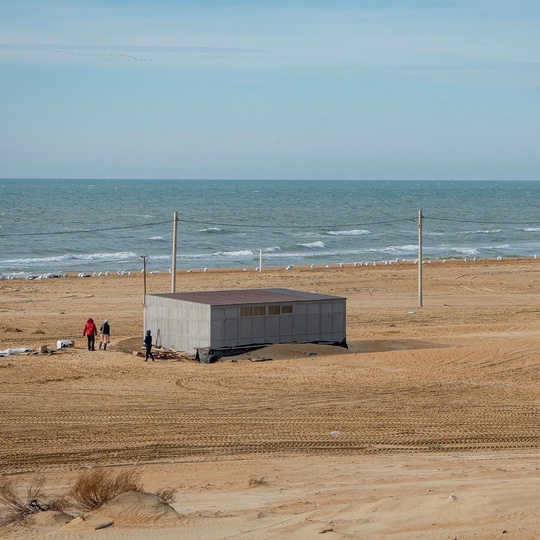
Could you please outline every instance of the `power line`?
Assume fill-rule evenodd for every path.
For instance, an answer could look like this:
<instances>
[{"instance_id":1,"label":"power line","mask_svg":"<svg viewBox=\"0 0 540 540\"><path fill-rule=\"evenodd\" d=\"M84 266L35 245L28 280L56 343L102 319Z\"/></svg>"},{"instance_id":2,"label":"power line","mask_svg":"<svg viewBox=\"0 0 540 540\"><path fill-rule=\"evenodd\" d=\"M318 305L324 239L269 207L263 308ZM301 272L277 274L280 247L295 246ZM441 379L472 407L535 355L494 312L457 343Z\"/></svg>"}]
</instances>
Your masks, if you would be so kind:
<instances>
[{"instance_id":1,"label":"power line","mask_svg":"<svg viewBox=\"0 0 540 540\"><path fill-rule=\"evenodd\" d=\"M492 221L470 220L457 219L432 217L423 215L423 219L429 219L435 221L441 221L463 223L481 224L492 225L540 225L540 222L516 222Z\"/></svg>"},{"instance_id":2,"label":"power line","mask_svg":"<svg viewBox=\"0 0 540 540\"><path fill-rule=\"evenodd\" d=\"M73 234L93 233L97 232L114 230L129 229L159 225L165 224L170 222L170 220L158 222L141 224L116 227L101 228L88 230L75 230L63 231L41 232L22 233L18 233L0 234L0 237L25 236L35 236Z\"/></svg>"},{"instance_id":3,"label":"power line","mask_svg":"<svg viewBox=\"0 0 540 540\"><path fill-rule=\"evenodd\" d=\"M187 220L178 219L179 222L188 223L192 223L201 225L226 226L244 228L292 229L314 229L313 225L302 226L290 225L285 227L281 225L263 225L234 223L225 223L211 222ZM385 224L412 221L417 221L412 218L403 218L405 219L392 220L375 222L348 224L343 224L343 223L328 225L316 225L319 229L323 228L328 229L342 227L360 227Z\"/></svg>"},{"instance_id":4,"label":"power line","mask_svg":"<svg viewBox=\"0 0 540 540\"><path fill-rule=\"evenodd\" d=\"M41 236L91 233L115 230L130 229L170 223L170 220L165 221L124 226L82 230L57 231L47 232L14 233L0 234L0 237L31 236ZM206 221L186 220L178 219L179 222L201 225L223 226L245 228L292 229L311 229L314 225L304 226L295 226L293 225L285 227L281 225L264 225L233 223L205 222ZM416 220L409 218L403 219L374 222L350 224L345 224L323 225L317 227L319 228L354 227L361 227L411 221Z\"/></svg>"},{"instance_id":5,"label":"power line","mask_svg":"<svg viewBox=\"0 0 540 540\"><path fill-rule=\"evenodd\" d=\"M131 229L161 225L170 223L170 220L164 221L123 226L80 230L17 233L10 233L0 234L0 237L45 236L56 235L77 234L94 233L98 232ZM192 220L178 219L179 222L191 224L227 227L273 229L312 229L314 225L289 225L285 227L281 225L274 225L250 224L230 222L228 223ZM422 218L434 221L439 221L459 223L467 223L493 225L540 225L540 222L512 222L494 221L468 220L449 218L435 217L423 215ZM403 222L416 222L416 218L404 218L400 219L349 224L342 223L327 225L318 225L317 228L329 229L343 227L364 227L378 225L384 225Z\"/></svg>"}]
</instances>

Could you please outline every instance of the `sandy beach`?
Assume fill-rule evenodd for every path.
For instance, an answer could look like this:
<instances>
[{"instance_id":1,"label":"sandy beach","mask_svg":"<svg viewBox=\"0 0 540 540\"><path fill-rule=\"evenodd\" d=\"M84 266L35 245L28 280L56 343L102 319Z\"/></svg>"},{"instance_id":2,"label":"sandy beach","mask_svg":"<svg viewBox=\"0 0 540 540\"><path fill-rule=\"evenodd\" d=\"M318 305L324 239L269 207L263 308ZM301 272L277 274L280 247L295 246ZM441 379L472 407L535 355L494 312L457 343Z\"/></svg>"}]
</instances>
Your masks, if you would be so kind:
<instances>
[{"instance_id":1,"label":"sandy beach","mask_svg":"<svg viewBox=\"0 0 540 540\"><path fill-rule=\"evenodd\" d=\"M46 493L65 493L81 470L103 467L116 470L137 466L147 491L168 487L176 489L176 499L166 511L134 495L66 524L45 511L24 523L0 528L0 538L121 539L233 539L310 538L537 539L540 513L540 327L540 260L438 261L423 266L423 307L418 306L418 267L411 263L372 267L267 269L263 272L223 270L178 272L176 291L282 287L347 297L347 349L303 344L270 347L205 366L182 356L148 363L131 352L143 335L143 275L0 281L0 349L47 346L52 350L60 339L74 340L76 346L50 354L13 355L0 358L1 408L0 473L19 480L22 488L35 477L44 477ZM99 325L108 318L112 332L109 350L87 351L81 332L88 316ZM146 276L148 293L170 292L171 276L165 272ZM96 531L95 526L112 520L114 525Z\"/></svg>"}]
</instances>

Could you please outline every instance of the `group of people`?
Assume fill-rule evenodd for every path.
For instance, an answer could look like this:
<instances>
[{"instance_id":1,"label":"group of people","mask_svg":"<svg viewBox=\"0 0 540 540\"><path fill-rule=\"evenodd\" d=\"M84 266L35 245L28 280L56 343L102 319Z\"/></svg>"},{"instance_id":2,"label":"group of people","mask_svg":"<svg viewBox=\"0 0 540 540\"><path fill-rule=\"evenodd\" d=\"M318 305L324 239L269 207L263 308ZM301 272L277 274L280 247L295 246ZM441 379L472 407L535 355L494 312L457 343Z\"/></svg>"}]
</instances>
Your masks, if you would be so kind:
<instances>
[{"instance_id":1,"label":"group of people","mask_svg":"<svg viewBox=\"0 0 540 540\"><path fill-rule=\"evenodd\" d=\"M95 337L98 333L97 328L92 318L89 318L86 323L83 330L83 336L87 336L87 343L89 351L95 351ZM110 344L110 327L109 323L106 318L100 328L100 338L99 349L103 348L105 351L109 342Z\"/></svg>"},{"instance_id":2,"label":"group of people","mask_svg":"<svg viewBox=\"0 0 540 540\"><path fill-rule=\"evenodd\" d=\"M92 318L89 318L86 323L83 330L83 336L87 336L88 351L95 351L95 338L98 333L97 327ZM110 342L110 326L108 321L106 318L100 328L100 338L99 349L107 350L107 346ZM150 358L154 361L156 361L152 352L152 339L151 331L147 330L144 338L145 352L146 350L145 362Z\"/></svg>"}]
</instances>

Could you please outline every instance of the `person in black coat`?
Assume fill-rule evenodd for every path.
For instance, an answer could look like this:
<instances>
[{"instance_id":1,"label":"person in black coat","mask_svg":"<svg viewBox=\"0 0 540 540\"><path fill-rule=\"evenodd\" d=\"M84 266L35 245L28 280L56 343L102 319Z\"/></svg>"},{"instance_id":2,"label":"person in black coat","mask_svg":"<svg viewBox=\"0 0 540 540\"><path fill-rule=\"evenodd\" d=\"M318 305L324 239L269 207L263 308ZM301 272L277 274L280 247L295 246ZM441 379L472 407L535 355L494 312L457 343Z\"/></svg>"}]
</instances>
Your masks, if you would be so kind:
<instances>
[{"instance_id":1,"label":"person in black coat","mask_svg":"<svg viewBox=\"0 0 540 540\"><path fill-rule=\"evenodd\" d=\"M144 339L144 343L146 351L146 355L145 360L146 362L150 356L154 362L156 360L155 359L151 351L152 347L152 338L151 331L147 329Z\"/></svg>"},{"instance_id":2,"label":"person in black coat","mask_svg":"<svg viewBox=\"0 0 540 540\"><path fill-rule=\"evenodd\" d=\"M103 348L105 351L109 342L110 344L110 327L109 323L107 319L105 319L104 323L101 325L100 330L100 340L99 349Z\"/></svg>"}]
</instances>

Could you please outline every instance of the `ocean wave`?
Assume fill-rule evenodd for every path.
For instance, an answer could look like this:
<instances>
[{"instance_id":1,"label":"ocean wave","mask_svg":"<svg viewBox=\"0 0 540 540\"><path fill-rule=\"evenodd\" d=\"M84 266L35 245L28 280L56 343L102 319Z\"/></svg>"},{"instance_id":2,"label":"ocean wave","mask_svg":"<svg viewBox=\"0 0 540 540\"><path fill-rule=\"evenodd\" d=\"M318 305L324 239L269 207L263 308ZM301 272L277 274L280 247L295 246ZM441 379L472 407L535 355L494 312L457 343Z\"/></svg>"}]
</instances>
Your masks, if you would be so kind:
<instances>
[{"instance_id":1,"label":"ocean wave","mask_svg":"<svg viewBox=\"0 0 540 540\"><path fill-rule=\"evenodd\" d=\"M519 229L525 232L540 232L540 227L529 227L525 228Z\"/></svg>"},{"instance_id":2,"label":"ocean wave","mask_svg":"<svg viewBox=\"0 0 540 540\"><path fill-rule=\"evenodd\" d=\"M164 241L164 238L160 236L153 236L155 237L150 237L149 240L158 241Z\"/></svg>"},{"instance_id":3,"label":"ocean wave","mask_svg":"<svg viewBox=\"0 0 540 540\"><path fill-rule=\"evenodd\" d=\"M254 250L236 250L234 251L219 251L214 253L214 255L221 257L248 257L253 256L257 253ZM257 252L258 255L258 250Z\"/></svg>"},{"instance_id":4,"label":"ocean wave","mask_svg":"<svg viewBox=\"0 0 540 540\"><path fill-rule=\"evenodd\" d=\"M218 251L213 254L214 256L223 257L238 257L242 258L247 257L253 257L259 255L259 249L245 249L243 250ZM278 246L270 246L272 247L263 248L262 253L270 256L277 255L281 252L281 248ZM202 255L202 257L210 257L212 256L206 255Z\"/></svg>"},{"instance_id":5,"label":"ocean wave","mask_svg":"<svg viewBox=\"0 0 540 540\"><path fill-rule=\"evenodd\" d=\"M480 255L480 251L478 249L469 247L454 247L450 249L452 251L459 254L469 256L475 256Z\"/></svg>"},{"instance_id":6,"label":"ocean wave","mask_svg":"<svg viewBox=\"0 0 540 540\"><path fill-rule=\"evenodd\" d=\"M508 244L501 244L503 245L491 246L486 246L482 247L482 249L489 250L495 250L506 249L510 249L511 246Z\"/></svg>"},{"instance_id":7,"label":"ocean wave","mask_svg":"<svg viewBox=\"0 0 540 540\"><path fill-rule=\"evenodd\" d=\"M325 244L321 241L314 241L316 242L306 243L302 243L298 245L304 248L318 248L323 249L326 247Z\"/></svg>"},{"instance_id":8,"label":"ocean wave","mask_svg":"<svg viewBox=\"0 0 540 540\"><path fill-rule=\"evenodd\" d=\"M371 248L364 250L367 253L379 253L383 254L394 255L414 253L418 253L418 246L414 244L406 244L408 245L394 246L389 246L381 248Z\"/></svg>"},{"instance_id":9,"label":"ocean wave","mask_svg":"<svg viewBox=\"0 0 540 540\"><path fill-rule=\"evenodd\" d=\"M178 259L187 260L199 260L211 258L213 256L211 256L207 254L197 253L198 254L190 253L180 253L176 255ZM167 259L171 259L170 255ZM157 260L160 257L156 257Z\"/></svg>"},{"instance_id":10,"label":"ocean wave","mask_svg":"<svg viewBox=\"0 0 540 540\"><path fill-rule=\"evenodd\" d=\"M47 257L28 258L1 260L0 265L10 265L27 266L77 261L81 261L85 262L90 261L120 261L136 259L140 258L140 255L130 252L119 252L115 253L104 253L82 254L67 254L59 256Z\"/></svg>"},{"instance_id":11,"label":"ocean wave","mask_svg":"<svg viewBox=\"0 0 540 540\"><path fill-rule=\"evenodd\" d=\"M220 233L224 231L218 227L207 227L209 228L199 229L198 232L205 233L211 233L209 234L216 233Z\"/></svg>"},{"instance_id":12,"label":"ocean wave","mask_svg":"<svg viewBox=\"0 0 540 540\"><path fill-rule=\"evenodd\" d=\"M493 234L502 232L502 229L490 229L486 230L480 229L479 230L469 231L460 231L456 234L468 235L483 234Z\"/></svg>"},{"instance_id":13,"label":"ocean wave","mask_svg":"<svg viewBox=\"0 0 540 540\"><path fill-rule=\"evenodd\" d=\"M332 236L359 236L369 234L371 234L371 231L364 229L356 229L358 230L354 230L332 231L327 231L325 234Z\"/></svg>"}]
</instances>

